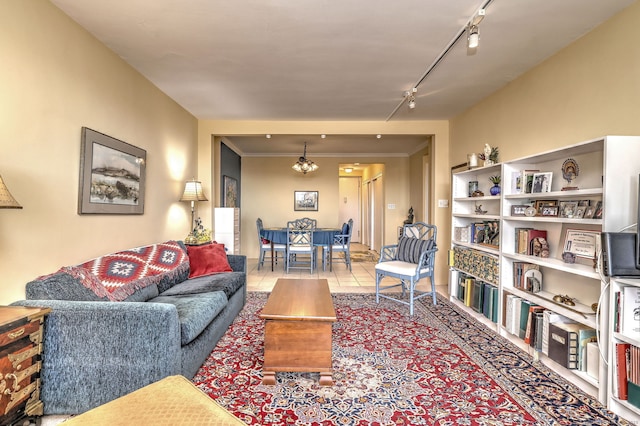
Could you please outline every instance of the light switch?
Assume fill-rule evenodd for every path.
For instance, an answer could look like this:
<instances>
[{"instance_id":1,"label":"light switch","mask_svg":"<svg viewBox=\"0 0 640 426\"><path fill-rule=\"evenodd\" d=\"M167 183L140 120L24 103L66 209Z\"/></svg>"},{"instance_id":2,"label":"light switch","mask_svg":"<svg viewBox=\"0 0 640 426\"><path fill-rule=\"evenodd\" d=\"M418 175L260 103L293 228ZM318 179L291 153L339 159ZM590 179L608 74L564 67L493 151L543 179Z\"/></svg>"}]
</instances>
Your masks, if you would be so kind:
<instances>
[{"instance_id":1,"label":"light switch","mask_svg":"<svg viewBox=\"0 0 640 426\"><path fill-rule=\"evenodd\" d=\"M396 205L394 204L388 204L388 208L389 210L397 208L396 207Z\"/></svg>"},{"instance_id":2,"label":"light switch","mask_svg":"<svg viewBox=\"0 0 640 426\"><path fill-rule=\"evenodd\" d=\"M449 203L448 199L442 199L438 200L438 207L441 208L447 208L449 207Z\"/></svg>"}]
</instances>

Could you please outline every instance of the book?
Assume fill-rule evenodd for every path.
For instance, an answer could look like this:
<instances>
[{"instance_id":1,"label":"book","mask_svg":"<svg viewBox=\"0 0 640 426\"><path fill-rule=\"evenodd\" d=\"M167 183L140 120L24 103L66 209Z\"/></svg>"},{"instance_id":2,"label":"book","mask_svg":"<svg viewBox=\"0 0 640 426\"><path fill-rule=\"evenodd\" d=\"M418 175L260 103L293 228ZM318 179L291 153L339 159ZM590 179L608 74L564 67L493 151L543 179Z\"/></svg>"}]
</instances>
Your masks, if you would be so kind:
<instances>
[{"instance_id":1,"label":"book","mask_svg":"<svg viewBox=\"0 0 640 426\"><path fill-rule=\"evenodd\" d=\"M567 323L556 322L549 325L549 357L559 364L568 369L578 369L578 341L579 331L584 328L590 328L581 324L573 322Z\"/></svg>"},{"instance_id":2,"label":"book","mask_svg":"<svg viewBox=\"0 0 640 426\"><path fill-rule=\"evenodd\" d=\"M476 280L470 277L466 277L464 282L465 288L465 294L464 303L465 305L470 307L472 302L473 296L473 284Z\"/></svg>"},{"instance_id":3,"label":"book","mask_svg":"<svg viewBox=\"0 0 640 426\"><path fill-rule=\"evenodd\" d=\"M524 342L526 344L528 344L533 347L534 346L536 330L536 314L538 313L542 314L542 312L546 309L537 305L532 304L529 308L527 322L525 331Z\"/></svg>"},{"instance_id":4,"label":"book","mask_svg":"<svg viewBox=\"0 0 640 426\"><path fill-rule=\"evenodd\" d=\"M499 304L498 300L499 292L497 287L491 286L491 296L492 300L491 307L491 318L492 322L497 323L498 321Z\"/></svg>"},{"instance_id":5,"label":"book","mask_svg":"<svg viewBox=\"0 0 640 426\"><path fill-rule=\"evenodd\" d=\"M529 321L529 312L531 307L535 305L530 301L522 298L521 303L519 321L519 330L518 334L521 339L525 339L527 328Z\"/></svg>"},{"instance_id":6,"label":"book","mask_svg":"<svg viewBox=\"0 0 640 426\"><path fill-rule=\"evenodd\" d=\"M543 313L542 350L543 354L548 355L549 353L548 347L549 339L549 325L553 323L560 322L570 322L571 320L559 314L549 310L545 310Z\"/></svg>"},{"instance_id":7,"label":"book","mask_svg":"<svg viewBox=\"0 0 640 426\"><path fill-rule=\"evenodd\" d=\"M626 336L631 337L636 339L640 339L640 287L628 286L623 288L622 301L623 305L622 306L621 318L622 322L622 333Z\"/></svg>"},{"instance_id":8,"label":"book","mask_svg":"<svg viewBox=\"0 0 640 426\"><path fill-rule=\"evenodd\" d=\"M509 333L513 334L517 334L515 327L515 307L520 305L520 298L517 296L509 293L506 297L505 327Z\"/></svg>"},{"instance_id":9,"label":"book","mask_svg":"<svg viewBox=\"0 0 640 426\"><path fill-rule=\"evenodd\" d=\"M492 306L492 295L491 291L492 285L485 283L483 283L483 296L482 313L486 318L491 319L491 315L493 307Z\"/></svg>"},{"instance_id":10,"label":"book","mask_svg":"<svg viewBox=\"0 0 640 426\"><path fill-rule=\"evenodd\" d=\"M614 395L621 400L627 400L628 396L627 391L628 387L627 382L627 372L628 358L630 354L630 343L615 343L615 364L614 381L615 381L613 389Z\"/></svg>"},{"instance_id":11,"label":"book","mask_svg":"<svg viewBox=\"0 0 640 426\"><path fill-rule=\"evenodd\" d=\"M586 371L589 376L595 379L599 379L600 357L599 348L597 342L588 342L586 348Z\"/></svg>"},{"instance_id":12,"label":"book","mask_svg":"<svg viewBox=\"0 0 640 426\"><path fill-rule=\"evenodd\" d=\"M591 342L596 336L596 330L592 328L585 328L579 330L578 335L578 365L577 369L580 371L585 371L585 373L587 369L586 358L586 348L587 344Z\"/></svg>"},{"instance_id":13,"label":"book","mask_svg":"<svg viewBox=\"0 0 640 426\"><path fill-rule=\"evenodd\" d=\"M483 285L482 281L474 280L472 286L473 286L471 306L474 311L478 312L482 312L483 298Z\"/></svg>"},{"instance_id":14,"label":"book","mask_svg":"<svg viewBox=\"0 0 640 426\"><path fill-rule=\"evenodd\" d=\"M528 237L528 231L533 228L521 227L514 228L515 248L515 254L527 254L528 249L527 245Z\"/></svg>"},{"instance_id":15,"label":"book","mask_svg":"<svg viewBox=\"0 0 640 426\"><path fill-rule=\"evenodd\" d=\"M533 346L536 351L541 351L542 349L543 335L542 337L543 331L544 311L540 312L535 312L535 332Z\"/></svg>"}]
</instances>

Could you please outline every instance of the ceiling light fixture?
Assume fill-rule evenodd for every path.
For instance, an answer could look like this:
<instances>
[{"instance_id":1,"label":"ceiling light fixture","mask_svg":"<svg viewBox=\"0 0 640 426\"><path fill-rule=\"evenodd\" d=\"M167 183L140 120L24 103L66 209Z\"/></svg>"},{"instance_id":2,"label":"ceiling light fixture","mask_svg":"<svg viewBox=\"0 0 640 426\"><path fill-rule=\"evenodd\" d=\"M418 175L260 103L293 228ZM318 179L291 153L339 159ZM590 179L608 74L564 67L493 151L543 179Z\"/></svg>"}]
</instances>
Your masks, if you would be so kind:
<instances>
[{"instance_id":1,"label":"ceiling light fixture","mask_svg":"<svg viewBox=\"0 0 640 426\"><path fill-rule=\"evenodd\" d=\"M296 171L304 174L315 171L319 168L314 162L306 158L306 150L307 144L305 141L304 146L303 156L299 157L298 161L291 167Z\"/></svg>"},{"instance_id":2,"label":"ceiling light fixture","mask_svg":"<svg viewBox=\"0 0 640 426\"><path fill-rule=\"evenodd\" d=\"M382 137L382 135L381 134L377 134L376 137L377 139L381 139Z\"/></svg>"},{"instance_id":3,"label":"ceiling light fixture","mask_svg":"<svg viewBox=\"0 0 640 426\"><path fill-rule=\"evenodd\" d=\"M325 139L326 137L325 133L324 135L323 133L321 136L322 139Z\"/></svg>"},{"instance_id":4,"label":"ceiling light fixture","mask_svg":"<svg viewBox=\"0 0 640 426\"><path fill-rule=\"evenodd\" d=\"M415 87L410 91L405 91L404 94L406 100L407 98L409 110L410 109L414 109L416 105L415 98L415 93L417 93L417 88Z\"/></svg>"},{"instance_id":5,"label":"ceiling light fixture","mask_svg":"<svg viewBox=\"0 0 640 426\"><path fill-rule=\"evenodd\" d=\"M478 11L459 31L455 36L443 50L440 54L430 65L423 74L413 86L416 90L437 66L453 48L458 41L463 38L469 28L472 24L474 20L478 20L475 24L476 26L485 15L486 9L494 0L484 0ZM407 100L406 94L392 112L388 116L385 121L389 121L397 112ZM472 51L467 53L473 53Z\"/></svg>"},{"instance_id":6,"label":"ceiling light fixture","mask_svg":"<svg viewBox=\"0 0 640 426\"><path fill-rule=\"evenodd\" d=\"M344 168L345 173L351 173L353 172L353 168L349 167L345 167L347 168Z\"/></svg>"},{"instance_id":7,"label":"ceiling light fixture","mask_svg":"<svg viewBox=\"0 0 640 426\"><path fill-rule=\"evenodd\" d=\"M271 138L271 134L267 134L265 135L267 139L270 139Z\"/></svg>"},{"instance_id":8,"label":"ceiling light fixture","mask_svg":"<svg viewBox=\"0 0 640 426\"><path fill-rule=\"evenodd\" d=\"M468 49L476 49L479 44L479 30L478 26L483 19L486 13L484 9L479 9L478 11L469 22L467 26L467 45Z\"/></svg>"}]
</instances>

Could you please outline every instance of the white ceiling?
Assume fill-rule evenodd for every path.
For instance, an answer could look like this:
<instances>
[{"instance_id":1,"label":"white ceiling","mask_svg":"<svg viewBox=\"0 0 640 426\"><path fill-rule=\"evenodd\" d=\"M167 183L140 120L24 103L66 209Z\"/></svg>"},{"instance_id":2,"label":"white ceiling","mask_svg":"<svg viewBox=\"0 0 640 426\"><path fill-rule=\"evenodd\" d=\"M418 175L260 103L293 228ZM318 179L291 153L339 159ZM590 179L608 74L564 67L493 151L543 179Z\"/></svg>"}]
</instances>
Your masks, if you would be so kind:
<instances>
[{"instance_id":1,"label":"white ceiling","mask_svg":"<svg viewBox=\"0 0 640 426\"><path fill-rule=\"evenodd\" d=\"M450 119L484 98L588 32L636 0L158 0L50 0L198 119L240 120L385 121ZM231 138L232 143L245 154L287 152L300 152L303 140L310 140L309 152L339 153L347 149L356 153L375 147L380 152L411 152L424 142L424 138L386 137L382 139L341 137L335 147L319 145L303 134L288 142L275 135L266 145L263 138ZM480 45L474 55L468 55L464 29L470 18L484 5L487 14L480 24ZM415 110L402 105L404 92L418 86ZM430 74L422 77L452 42L452 47Z\"/></svg>"}]
</instances>

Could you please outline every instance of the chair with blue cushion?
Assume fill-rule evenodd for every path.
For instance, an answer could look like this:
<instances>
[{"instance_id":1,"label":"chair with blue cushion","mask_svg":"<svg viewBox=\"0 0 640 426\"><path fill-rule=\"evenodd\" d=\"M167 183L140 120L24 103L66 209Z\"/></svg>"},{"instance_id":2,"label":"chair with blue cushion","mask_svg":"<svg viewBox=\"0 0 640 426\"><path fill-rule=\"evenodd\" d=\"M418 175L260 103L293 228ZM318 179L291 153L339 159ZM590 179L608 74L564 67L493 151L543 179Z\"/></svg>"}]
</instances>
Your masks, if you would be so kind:
<instances>
[{"instance_id":1,"label":"chair with blue cushion","mask_svg":"<svg viewBox=\"0 0 640 426\"><path fill-rule=\"evenodd\" d=\"M272 243L262 237L263 226L263 222L261 218L258 218L256 221L260 251L257 270L259 270L263 266L266 253L271 253L272 249ZM272 257L273 255L276 265L278 261L278 253L282 253L283 258L286 251L286 245L274 243Z\"/></svg>"},{"instance_id":2,"label":"chair with blue cushion","mask_svg":"<svg viewBox=\"0 0 640 426\"><path fill-rule=\"evenodd\" d=\"M334 236L332 245L330 250L328 245L323 247L323 270L326 266L327 261L330 266L330 270L332 270L332 264L334 260L338 262L344 262L350 271L352 271L350 253L350 247L353 224L353 219L349 219L347 223L343 224L340 234ZM344 257L339 256L337 257L333 256L337 253L343 253Z\"/></svg>"},{"instance_id":3,"label":"chair with blue cushion","mask_svg":"<svg viewBox=\"0 0 640 426\"><path fill-rule=\"evenodd\" d=\"M312 274L315 267L316 257L316 248L313 243L313 232L315 227L312 221L304 222L297 220L287 222L287 235L285 261L286 267L286 272L289 273L290 269L309 269Z\"/></svg>"},{"instance_id":4,"label":"chair with blue cushion","mask_svg":"<svg viewBox=\"0 0 640 426\"><path fill-rule=\"evenodd\" d=\"M436 305L436 290L434 276L435 255L438 250L436 244L437 230L436 226L420 222L412 224L404 224L403 232L396 245L388 245L382 247L380 259L375 268L376 274L376 300L378 304L380 296L385 298L409 305L410 315L413 315L414 301L426 296L432 296L433 304ZM415 290L419 280L426 277L430 279L431 291L426 292ZM403 290L399 298L394 293L381 293L382 290L399 287ZM381 286L381 281L387 277L401 280L391 285ZM408 288L409 293L408 300L405 295Z\"/></svg>"}]
</instances>

